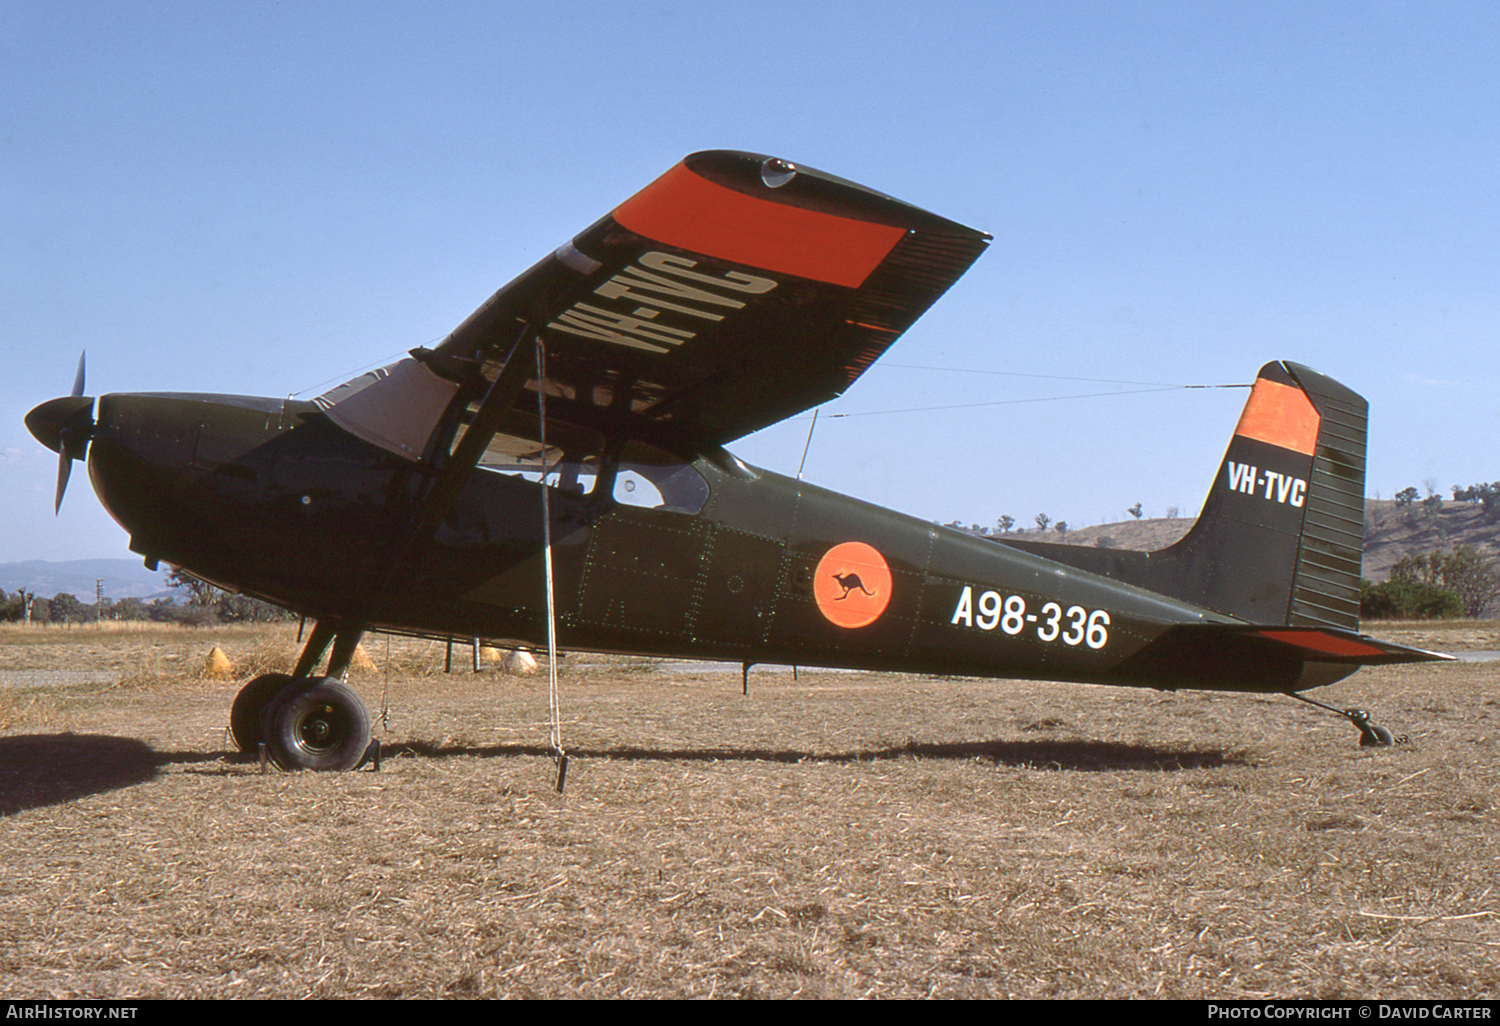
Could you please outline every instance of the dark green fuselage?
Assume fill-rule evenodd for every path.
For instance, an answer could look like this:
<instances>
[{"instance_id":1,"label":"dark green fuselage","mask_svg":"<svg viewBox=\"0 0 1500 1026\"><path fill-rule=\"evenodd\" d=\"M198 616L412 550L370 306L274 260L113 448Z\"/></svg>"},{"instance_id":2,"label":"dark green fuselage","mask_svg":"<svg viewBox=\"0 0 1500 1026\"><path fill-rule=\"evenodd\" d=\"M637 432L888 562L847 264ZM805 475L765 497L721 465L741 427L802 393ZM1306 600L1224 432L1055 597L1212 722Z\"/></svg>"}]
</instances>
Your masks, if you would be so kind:
<instances>
[{"instance_id":1,"label":"dark green fuselage","mask_svg":"<svg viewBox=\"0 0 1500 1026\"><path fill-rule=\"evenodd\" d=\"M1178 673L1141 653L1173 625L1242 621L1015 548L931 524L744 464L720 450L693 462L709 486L708 499L697 513L621 505L610 496L608 466L590 496L550 489L558 644L567 649L902 671L1243 690L1286 690L1303 674L1300 661L1277 656L1246 666L1242 654ZM426 482L424 467L348 435L309 403L239 397L147 394L102 396L88 464L95 490L145 558L176 564L220 586L261 597L312 617L439 636L480 637L539 646L546 638L541 484L476 468L431 539L412 549L407 532ZM867 544L883 556L891 571L888 602L874 622L853 628L836 625L821 611L813 590L820 561L832 547L851 542Z\"/></svg>"}]
</instances>

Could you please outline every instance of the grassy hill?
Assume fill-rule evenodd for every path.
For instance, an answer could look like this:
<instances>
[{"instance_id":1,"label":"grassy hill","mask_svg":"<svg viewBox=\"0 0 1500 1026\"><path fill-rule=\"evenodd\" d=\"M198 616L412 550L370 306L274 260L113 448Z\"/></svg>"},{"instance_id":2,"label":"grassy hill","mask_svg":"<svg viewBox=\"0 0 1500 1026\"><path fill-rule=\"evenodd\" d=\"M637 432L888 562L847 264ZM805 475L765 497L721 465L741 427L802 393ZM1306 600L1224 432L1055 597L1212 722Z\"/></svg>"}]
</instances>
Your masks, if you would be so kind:
<instances>
[{"instance_id":1,"label":"grassy hill","mask_svg":"<svg viewBox=\"0 0 1500 1026\"><path fill-rule=\"evenodd\" d=\"M1377 582L1386 578L1392 565L1408 553L1445 549L1470 544L1492 559L1500 560L1500 521L1486 521L1478 504L1446 501L1435 515L1431 515L1420 505L1397 506L1393 501L1366 500L1365 537L1363 552L1363 576ZM1012 533L1019 537L1088 546L1102 543L1107 547L1150 551L1171 545L1190 529L1195 520L1186 518L1130 520L1069 530L1064 536L1050 531L1044 536L1035 529Z\"/></svg>"}]
</instances>

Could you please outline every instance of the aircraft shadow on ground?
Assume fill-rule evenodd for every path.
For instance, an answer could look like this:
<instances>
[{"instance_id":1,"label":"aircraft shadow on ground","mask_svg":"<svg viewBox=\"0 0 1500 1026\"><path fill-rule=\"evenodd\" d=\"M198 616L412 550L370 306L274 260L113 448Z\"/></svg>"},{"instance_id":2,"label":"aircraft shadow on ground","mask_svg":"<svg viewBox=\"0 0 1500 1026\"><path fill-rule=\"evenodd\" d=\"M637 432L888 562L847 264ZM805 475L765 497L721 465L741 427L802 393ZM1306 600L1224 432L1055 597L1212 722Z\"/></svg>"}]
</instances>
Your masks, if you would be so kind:
<instances>
[{"instance_id":1,"label":"aircraft shadow on ground","mask_svg":"<svg viewBox=\"0 0 1500 1026\"><path fill-rule=\"evenodd\" d=\"M57 734L0 737L0 816L14 814L22 810L71 801L84 796L137 785L156 776L163 757L139 739L99 735Z\"/></svg>"},{"instance_id":2,"label":"aircraft shadow on ground","mask_svg":"<svg viewBox=\"0 0 1500 1026\"><path fill-rule=\"evenodd\" d=\"M892 747L835 752L792 749L739 748L682 748L629 746L569 749L568 756L583 759L599 759L718 762L722 761L796 763L805 762L856 763L908 758L959 761L977 760L996 765L1068 771L1175 770L1212 768L1243 763L1243 758L1217 750L1178 749L1100 741L1018 741L990 740L973 742L939 743L910 742ZM416 742L401 742L384 747L384 757L412 755L422 758L540 756L552 756L553 750L544 746L507 745L483 747L471 746L439 746Z\"/></svg>"},{"instance_id":3,"label":"aircraft shadow on ground","mask_svg":"<svg viewBox=\"0 0 1500 1026\"><path fill-rule=\"evenodd\" d=\"M789 748L689 748L626 746L570 749L568 755L575 759L704 762L842 763L849 764L906 758L942 761L981 761L993 765L1076 772L1135 770L1172 771L1242 764L1243 758L1217 750L1190 750L1100 741L988 741L941 743L912 742L883 748L830 751ZM256 758L235 752L159 752L138 739L98 735L59 734L0 737L0 816L140 784L154 778L162 765L230 761L249 762ZM430 759L462 757L503 758L554 755L549 747L532 745L442 746L413 741L384 745L382 758L403 757Z\"/></svg>"}]
</instances>

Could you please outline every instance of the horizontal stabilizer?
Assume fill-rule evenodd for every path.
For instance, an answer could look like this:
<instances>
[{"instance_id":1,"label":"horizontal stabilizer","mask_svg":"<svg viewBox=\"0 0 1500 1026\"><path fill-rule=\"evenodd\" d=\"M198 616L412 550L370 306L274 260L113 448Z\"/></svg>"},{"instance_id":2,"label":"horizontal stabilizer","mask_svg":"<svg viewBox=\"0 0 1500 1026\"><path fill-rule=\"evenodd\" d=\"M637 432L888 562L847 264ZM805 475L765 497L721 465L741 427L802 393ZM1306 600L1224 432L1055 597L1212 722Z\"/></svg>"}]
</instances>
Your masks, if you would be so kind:
<instances>
[{"instance_id":1,"label":"horizontal stabilizer","mask_svg":"<svg viewBox=\"0 0 1500 1026\"><path fill-rule=\"evenodd\" d=\"M1169 690L1192 688L1262 692L1287 692L1325 685L1345 677L1362 666L1452 660L1452 656L1382 641L1340 628L1225 624L1187 624L1171 627L1126 660L1120 668L1120 676L1129 683Z\"/></svg>"},{"instance_id":2,"label":"horizontal stabilizer","mask_svg":"<svg viewBox=\"0 0 1500 1026\"><path fill-rule=\"evenodd\" d=\"M1249 633L1297 649L1305 658L1326 662L1350 663L1356 665L1384 665L1430 661L1453 661L1454 656L1378 640L1371 637L1340 629L1317 627L1248 627Z\"/></svg>"}]
</instances>

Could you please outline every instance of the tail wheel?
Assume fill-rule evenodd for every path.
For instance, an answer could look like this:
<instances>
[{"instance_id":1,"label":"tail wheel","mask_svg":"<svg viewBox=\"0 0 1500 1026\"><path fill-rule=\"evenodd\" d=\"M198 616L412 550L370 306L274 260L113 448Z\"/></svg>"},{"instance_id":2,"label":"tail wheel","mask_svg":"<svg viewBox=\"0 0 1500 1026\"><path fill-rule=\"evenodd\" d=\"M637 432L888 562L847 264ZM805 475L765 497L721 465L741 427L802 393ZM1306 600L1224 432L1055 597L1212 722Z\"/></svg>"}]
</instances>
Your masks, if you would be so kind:
<instances>
[{"instance_id":1,"label":"tail wheel","mask_svg":"<svg viewBox=\"0 0 1500 1026\"><path fill-rule=\"evenodd\" d=\"M288 685L292 683L293 678L284 674L265 674L252 679L240 690L232 705L230 726L232 735L240 752L253 753L265 738L261 726L262 714L266 707Z\"/></svg>"},{"instance_id":2,"label":"tail wheel","mask_svg":"<svg viewBox=\"0 0 1500 1026\"><path fill-rule=\"evenodd\" d=\"M287 688L264 708L261 724L270 757L280 768L335 771L355 769L361 762L369 746L371 733L369 714L363 702L351 688L337 680L322 678Z\"/></svg>"}]
</instances>

